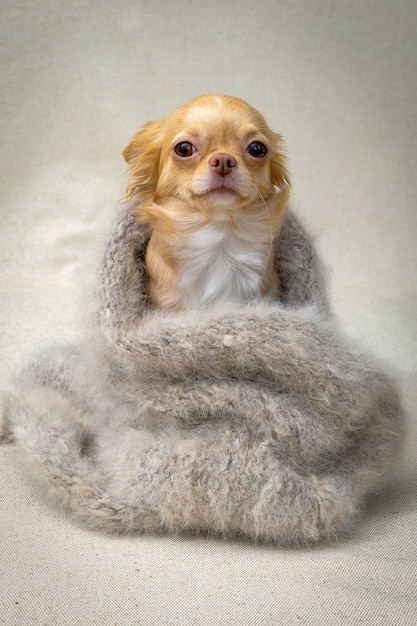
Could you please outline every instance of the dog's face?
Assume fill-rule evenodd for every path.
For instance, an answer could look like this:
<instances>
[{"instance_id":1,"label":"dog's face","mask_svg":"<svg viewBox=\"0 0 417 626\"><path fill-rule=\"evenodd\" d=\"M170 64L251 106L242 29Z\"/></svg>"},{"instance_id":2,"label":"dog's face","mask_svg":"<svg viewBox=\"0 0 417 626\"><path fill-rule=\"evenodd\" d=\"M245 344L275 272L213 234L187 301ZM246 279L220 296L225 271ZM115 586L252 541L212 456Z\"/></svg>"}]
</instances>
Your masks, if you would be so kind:
<instances>
[{"instance_id":1,"label":"dog's face","mask_svg":"<svg viewBox=\"0 0 417 626\"><path fill-rule=\"evenodd\" d=\"M134 137L124 153L130 172L130 182L127 192L128 196L136 195L143 201L149 200L162 205L172 202L213 216L213 212L229 212L241 207L262 203L273 195L277 186L282 192L290 185L282 149L282 138L270 130L261 114L242 100L233 97L211 94L198 97L175 111L163 121L147 123Z\"/></svg>"}]
</instances>

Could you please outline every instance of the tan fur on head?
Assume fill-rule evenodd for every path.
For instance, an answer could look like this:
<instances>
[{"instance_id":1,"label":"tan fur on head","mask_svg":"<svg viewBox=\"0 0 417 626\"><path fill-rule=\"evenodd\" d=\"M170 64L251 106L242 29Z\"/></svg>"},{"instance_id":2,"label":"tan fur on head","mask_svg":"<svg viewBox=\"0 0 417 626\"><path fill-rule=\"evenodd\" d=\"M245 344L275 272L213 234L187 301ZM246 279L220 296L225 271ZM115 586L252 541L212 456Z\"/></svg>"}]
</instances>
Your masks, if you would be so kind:
<instances>
[{"instance_id":1,"label":"tan fur on head","mask_svg":"<svg viewBox=\"0 0 417 626\"><path fill-rule=\"evenodd\" d=\"M286 210L290 184L284 158L282 137L270 130L261 114L241 99L213 94L198 97L175 111L166 119L146 124L134 137L124 152L130 175L126 196L138 199L139 220L151 224L152 234L146 255L151 303L163 308L186 309L236 301L247 301L261 295L278 293L277 278L273 269L272 242L278 233Z\"/></svg>"}]
</instances>

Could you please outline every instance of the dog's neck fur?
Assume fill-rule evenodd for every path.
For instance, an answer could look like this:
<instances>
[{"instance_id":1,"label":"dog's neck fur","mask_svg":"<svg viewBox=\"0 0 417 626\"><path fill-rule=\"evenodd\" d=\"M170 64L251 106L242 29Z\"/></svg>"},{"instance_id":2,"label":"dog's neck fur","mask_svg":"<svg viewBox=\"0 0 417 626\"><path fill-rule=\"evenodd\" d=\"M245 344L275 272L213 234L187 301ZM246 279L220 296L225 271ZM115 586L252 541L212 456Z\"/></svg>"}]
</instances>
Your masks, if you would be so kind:
<instances>
[{"instance_id":1,"label":"dog's neck fur","mask_svg":"<svg viewBox=\"0 0 417 626\"><path fill-rule=\"evenodd\" d=\"M253 231L236 230L229 221L213 221L196 231L188 235L182 249L180 265L180 278L177 285L187 303L187 308L192 308L221 306L227 303L244 303L261 295L264 287L264 280L271 251L271 240L254 243L253 238Z\"/></svg>"},{"instance_id":2,"label":"dog's neck fur","mask_svg":"<svg viewBox=\"0 0 417 626\"><path fill-rule=\"evenodd\" d=\"M272 243L276 233L267 228L264 220L259 221L256 215L236 215L232 219L217 219L206 221L191 228L178 229L175 240L166 243L175 262L175 269L170 290L159 303L157 298L154 304L163 308L182 310L215 308L229 304L241 304L246 303L262 295L278 295L279 291L278 277L273 270L273 258ZM163 255L163 246L160 239L156 246Z\"/></svg>"}]
</instances>

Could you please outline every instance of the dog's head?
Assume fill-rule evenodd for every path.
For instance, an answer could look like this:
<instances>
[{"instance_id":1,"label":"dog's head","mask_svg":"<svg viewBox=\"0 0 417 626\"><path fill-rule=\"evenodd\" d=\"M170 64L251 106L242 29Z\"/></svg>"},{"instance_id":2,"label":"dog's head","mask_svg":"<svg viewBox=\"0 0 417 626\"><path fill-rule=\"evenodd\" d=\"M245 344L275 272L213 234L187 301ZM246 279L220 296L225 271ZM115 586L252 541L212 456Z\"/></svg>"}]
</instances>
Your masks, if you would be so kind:
<instances>
[{"instance_id":1,"label":"dog's head","mask_svg":"<svg viewBox=\"0 0 417 626\"><path fill-rule=\"evenodd\" d=\"M161 121L147 123L134 137L123 153L129 167L130 177L126 196L136 196L143 201L150 200L157 204L165 204L171 200L209 214L215 211L232 211L237 208L262 203L276 193L277 188L286 195L289 187L289 177L285 164L282 137L271 131L260 113L239 98L213 94L198 97L176 110L168 117Z\"/></svg>"}]
</instances>

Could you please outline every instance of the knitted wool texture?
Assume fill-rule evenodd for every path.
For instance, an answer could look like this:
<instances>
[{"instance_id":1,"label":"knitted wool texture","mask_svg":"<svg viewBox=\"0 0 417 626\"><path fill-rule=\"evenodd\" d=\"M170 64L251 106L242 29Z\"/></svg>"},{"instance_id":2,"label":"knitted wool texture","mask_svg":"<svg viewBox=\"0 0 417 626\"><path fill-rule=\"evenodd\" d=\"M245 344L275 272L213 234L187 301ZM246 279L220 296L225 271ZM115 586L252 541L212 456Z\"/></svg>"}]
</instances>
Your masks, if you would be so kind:
<instances>
[{"instance_id":1,"label":"knitted wool texture","mask_svg":"<svg viewBox=\"0 0 417 626\"><path fill-rule=\"evenodd\" d=\"M105 531L187 531L232 534L288 545L322 540L349 529L365 498L391 467L399 451L403 427L402 411L394 383L371 359L352 348L335 328L327 307L319 265L311 241L291 212L275 245L276 268L282 284L281 301L259 301L246 306L210 312L164 313L149 309L146 296L144 255L149 236L146 228L138 224L133 209L127 206L119 212L106 244L98 278L91 321L80 346L54 347L34 356L7 396L1 431L3 441L16 441L25 451L30 464L74 517Z\"/></svg>"}]
</instances>

